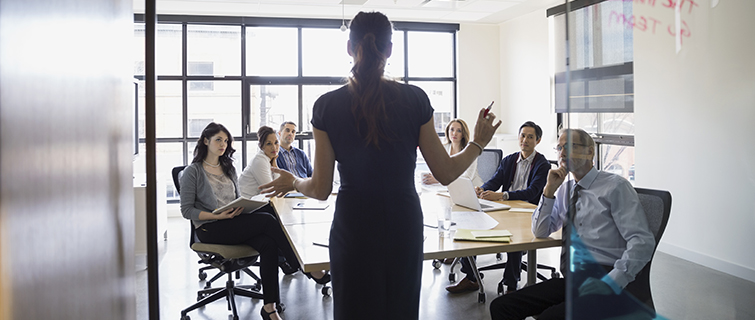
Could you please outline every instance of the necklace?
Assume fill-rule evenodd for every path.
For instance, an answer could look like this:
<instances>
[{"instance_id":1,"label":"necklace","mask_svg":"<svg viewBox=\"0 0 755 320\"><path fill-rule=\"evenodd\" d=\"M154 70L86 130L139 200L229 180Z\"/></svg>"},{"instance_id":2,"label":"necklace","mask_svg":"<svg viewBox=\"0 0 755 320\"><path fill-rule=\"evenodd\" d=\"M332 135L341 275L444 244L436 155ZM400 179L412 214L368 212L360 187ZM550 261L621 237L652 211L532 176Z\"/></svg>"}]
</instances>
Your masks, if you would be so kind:
<instances>
[{"instance_id":1,"label":"necklace","mask_svg":"<svg viewBox=\"0 0 755 320\"><path fill-rule=\"evenodd\" d=\"M213 168L216 168L220 166L220 165L219 161L218 164L213 165L209 163L205 160L203 160L204 163L209 166Z\"/></svg>"}]
</instances>

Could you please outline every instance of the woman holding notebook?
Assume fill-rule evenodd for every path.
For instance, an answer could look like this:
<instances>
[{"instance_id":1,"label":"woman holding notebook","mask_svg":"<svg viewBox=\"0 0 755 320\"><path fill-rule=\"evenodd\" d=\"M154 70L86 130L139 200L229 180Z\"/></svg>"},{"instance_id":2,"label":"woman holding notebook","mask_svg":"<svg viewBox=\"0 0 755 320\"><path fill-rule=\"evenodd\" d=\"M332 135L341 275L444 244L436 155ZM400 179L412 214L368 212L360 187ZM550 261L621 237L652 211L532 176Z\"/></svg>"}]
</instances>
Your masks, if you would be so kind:
<instances>
[{"instance_id":1,"label":"woman holding notebook","mask_svg":"<svg viewBox=\"0 0 755 320\"><path fill-rule=\"evenodd\" d=\"M240 208L232 208L216 213L212 213L214 209L223 206L239 197L236 172L233 163L233 155L235 151L232 146L233 137L223 125L212 122L204 129L197 142L192 163L184 169L180 182L181 190L180 195L181 213L186 218L192 220L196 234L201 242L219 244L248 244L260 253L260 270L263 288L264 304L261 313L263 319L281 319L276 310L281 310L278 279L278 254L280 250L289 262L296 264L297 260L277 220L271 213L272 207L267 205L251 213L242 213ZM326 283L329 279L329 275L322 272L312 274L318 283Z\"/></svg>"},{"instance_id":2,"label":"woman holding notebook","mask_svg":"<svg viewBox=\"0 0 755 320\"><path fill-rule=\"evenodd\" d=\"M347 85L323 95L314 103L312 122L315 144L314 171L311 178L300 179L285 171L273 168L282 176L263 187L263 193L273 192L270 196L280 196L294 189L316 199L326 199L330 196L336 160L341 179L329 240L330 262L334 294L334 319L418 319L423 251L423 221L419 198L414 185L414 172L418 145L434 177L444 185L454 180L468 168L489 141L500 123L493 125L495 116L480 110L475 129L475 139L463 150L450 158L435 132L433 117L434 111L425 92L418 87L384 78L384 69L392 51L392 23L380 12L359 12L351 22L347 51L354 61Z\"/></svg>"}]
</instances>

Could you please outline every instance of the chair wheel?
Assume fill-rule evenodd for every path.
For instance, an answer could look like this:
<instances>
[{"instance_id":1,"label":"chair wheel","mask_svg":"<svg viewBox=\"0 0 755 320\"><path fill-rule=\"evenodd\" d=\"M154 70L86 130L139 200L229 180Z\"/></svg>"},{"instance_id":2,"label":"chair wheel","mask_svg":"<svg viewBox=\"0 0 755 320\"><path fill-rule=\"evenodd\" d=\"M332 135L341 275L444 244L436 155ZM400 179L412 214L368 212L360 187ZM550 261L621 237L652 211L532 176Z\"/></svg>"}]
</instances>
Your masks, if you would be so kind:
<instances>
[{"instance_id":1,"label":"chair wheel","mask_svg":"<svg viewBox=\"0 0 755 320\"><path fill-rule=\"evenodd\" d=\"M498 295L502 295L504 292L504 287L502 282L499 282L497 288L497 293Z\"/></svg>"},{"instance_id":2,"label":"chair wheel","mask_svg":"<svg viewBox=\"0 0 755 320\"><path fill-rule=\"evenodd\" d=\"M440 260L436 259L434 259L432 263L432 265L435 269L439 269L440 268L442 264Z\"/></svg>"},{"instance_id":3,"label":"chair wheel","mask_svg":"<svg viewBox=\"0 0 755 320\"><path fill-rule=\"evenodd\" d=\"M187 315L183 316L182 315L181 320L190 320L190 317Z\"/></svg>"},{"instance_id":4,"label":"chair wheel","mask_svg":"<svg viewBox=\"0 0 755 320\"><path fill-rule=\"evenodd\" d=\"M207 276L207 273L203 272L200 272L198 276L201 281L202 281L206 280Z\"/></svg>"},{"instance_id":5,"label":"chair wheel","mask_svg":"<svg viewBox=\"0 0 755 320\"><path fill-rule=\"evenodd\" d=\"M456 282L456 277L455 273L450 273L448 277L449 281L449 282L453 283Z\"/></svg>"},{"instance_id":6,"label":"chair wheel","mask_svg":"<svg viewBox=\"0 0 755 320\"><path fill-rule=\"evenodd\" d=\"M551 273L551 277L552 279L559 278L561 277L560 273L555 271Z\"/></svg>"},{"instance_id":7,"label":"chair wheel","mask_svg":"<svg viewBox=\"0 0 755 320\"><path fill-rule=\"evenodd\" d=\"M239 316L237 315L235 315L231 318L234 320L239 320Z\"/></svg>"},{"instance_id":8,"label":"chair wheel","mask_svg":"<svg viewBox=\"0 0 755 320\"><path fill-rule=\"evenodd\" d=\"M201 294L197 294L197 301L199 301L203 299L203 295Z\"/></svg>"},{"instance_id":9,"label":"chair wheel","mask_svg":"<svg viewBox=\"0 0 755 320\"><path fill-rule=\"evenodd\" d=\"M480 279L484 279L485 276L484 273L480 272L479 275L480 275Z\"/></svg>"},{"instance_id":10,"label":"chair wheel","mask_svg":"<svg viewBox=\"0 0 755 320\"><path fill-rule=\"evenodd\" d=\"M482 303L484 304L486 299L485 294L486 293L478 293L478 303Z\"/></svg>"},{"instance_id":11,"label":"chair wheel","mask_svg":"<svg viewBox=\"0 0 755 320\"><path fill-rule=\"evenodd\" d=\"M322 287L321 291L324 296L332 296L332 288L329 286L323 286L323 289Z\"/></svg>"}]
</instances>

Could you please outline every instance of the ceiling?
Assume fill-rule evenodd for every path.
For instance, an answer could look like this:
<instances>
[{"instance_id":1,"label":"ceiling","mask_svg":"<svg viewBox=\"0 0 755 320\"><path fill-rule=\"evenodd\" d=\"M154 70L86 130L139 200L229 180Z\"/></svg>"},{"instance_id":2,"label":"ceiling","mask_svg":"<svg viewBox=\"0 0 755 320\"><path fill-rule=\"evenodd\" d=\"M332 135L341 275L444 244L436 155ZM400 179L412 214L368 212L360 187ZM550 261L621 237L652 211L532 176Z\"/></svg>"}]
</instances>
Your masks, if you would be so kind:
<instances>
[{"instance_id":1,"label":"ceiling","mask_svg":"<svg viewBox=\"0 0 755 320\"><path fill-rule=\"evenodd\" d=\"M342 19L342 14L347 20L360 11L379 11L385 13L391 20L400 21L495 24L538 10L563 1L555 0L156 0L158 14L205 15L236 16L255 16L301 18ZM144 13L145 0L134 0L134 12Z\"/></svg>"}]
</instances>

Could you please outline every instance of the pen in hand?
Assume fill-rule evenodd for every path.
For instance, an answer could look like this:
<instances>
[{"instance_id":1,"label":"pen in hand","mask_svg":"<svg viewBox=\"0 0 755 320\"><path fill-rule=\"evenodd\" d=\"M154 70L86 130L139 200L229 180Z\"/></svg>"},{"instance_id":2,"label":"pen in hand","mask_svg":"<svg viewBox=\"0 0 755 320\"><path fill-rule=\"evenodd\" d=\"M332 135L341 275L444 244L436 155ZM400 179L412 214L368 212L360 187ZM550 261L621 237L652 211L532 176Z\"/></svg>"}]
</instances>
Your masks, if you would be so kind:
<instances>
[{"instance_id":1,"label":"pen in hand","mask_svg":"<svg viewBox=\"0 0 755 320\"><path fill-rule=\"evenodd\" d=\"M491 109L491 108L494 103L494 101L491 101L490 105L486 108L484 112L483 117L487 117L488 114Z\"/></svg>"}]
</instances>

